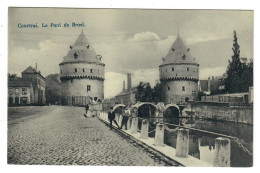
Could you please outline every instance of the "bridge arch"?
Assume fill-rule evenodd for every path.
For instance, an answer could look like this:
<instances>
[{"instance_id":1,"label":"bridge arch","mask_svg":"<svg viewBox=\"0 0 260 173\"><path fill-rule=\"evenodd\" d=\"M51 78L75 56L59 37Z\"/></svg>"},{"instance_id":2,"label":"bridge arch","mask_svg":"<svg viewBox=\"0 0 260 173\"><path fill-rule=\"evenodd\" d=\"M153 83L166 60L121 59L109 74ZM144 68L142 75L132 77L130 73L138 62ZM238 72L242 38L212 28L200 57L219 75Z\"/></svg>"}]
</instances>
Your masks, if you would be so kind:
<instances>
[{"instance_id":1,"label":"bridge arch","mask_svg":"<svg viewBox=\"0 0 260 173\"><path fill-rule=\"evenodd\" d=\"M117 104L113 106L113 110L115 113L122 114L124 109L126 106L127 105L121 104Z\"/></svg>"},{"instance_id":2,"label":"bridge arch","mask_svg":"<svg viewBox=\"0 0 260 173\"><path fill-rule=\"evenodd\" d=\"M134 111L135 116L144 118L151 117L155 117L157 109L157 106L155 104L148 102L142 102L138 103L132 106L132 109L136 111Z\"/></svg>"},{"instance_id":3,"label":"bridge arch","mask_svg":"<svg viewBox=\"0 0 260 173\"><path fill-rule=\"evenodd\" d=\"M164 113L164 117L169 118L179 118L180 114L180 109L178 105L174 104L170 104L166 105Z\"/></svg>"}]
</instances>

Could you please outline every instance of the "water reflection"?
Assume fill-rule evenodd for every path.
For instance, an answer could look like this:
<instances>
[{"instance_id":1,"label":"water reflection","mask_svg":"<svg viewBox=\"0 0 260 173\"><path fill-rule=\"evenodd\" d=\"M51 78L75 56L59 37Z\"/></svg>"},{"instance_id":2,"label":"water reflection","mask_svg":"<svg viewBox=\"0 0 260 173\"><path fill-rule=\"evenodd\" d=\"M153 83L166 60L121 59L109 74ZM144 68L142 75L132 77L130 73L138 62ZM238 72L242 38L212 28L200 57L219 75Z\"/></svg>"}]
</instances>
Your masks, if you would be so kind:
<instances>
[{"instance_id":1,"label":"water reflection","mask_svg":"<svg viewBox=\"0 0 260 173\"><path fill-rule=\"evenodd\" d=\"M185 118L172 118L168 117L166 118L149 119L150 123L149 131L154 130L156 122L163 122L178 125L182 125L186 127L190 127L209 131L226 135L237 137L241 142L249 151L253 152L253 126L251 125L234 123L224 122L208 121L195 119ZM196 131L192 130L189 130L189 155L193 156L206 162L213 163L213 158L215 150L215 139L220 136ZM252 166L252 156L249 155L233 141L231 139L231 166L236 167L247 167ZM165 134L165 138L164 140L165 144L176 148L177 132L168 131L166 127ZM171 129L175 129L176 127L168 125L166 126ZM149 137L154 137L155 133L154 132L149 134ZM141 119L139 122L139 128L141 128Z\"/></svg>"}]
</instances>

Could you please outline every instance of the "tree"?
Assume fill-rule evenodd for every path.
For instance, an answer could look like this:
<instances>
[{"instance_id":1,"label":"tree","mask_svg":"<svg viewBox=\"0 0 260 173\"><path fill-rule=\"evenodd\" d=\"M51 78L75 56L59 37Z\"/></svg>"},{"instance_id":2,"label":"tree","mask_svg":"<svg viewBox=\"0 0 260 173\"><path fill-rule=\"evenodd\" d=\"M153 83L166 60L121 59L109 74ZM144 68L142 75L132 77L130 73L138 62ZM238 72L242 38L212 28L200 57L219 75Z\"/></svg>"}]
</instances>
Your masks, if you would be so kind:
<instances>
[{"instance_id":1,"label":"tree","mask_svg":"<svg viewBox=\"0 0 260 173\"><path fill-rule=\"evenodd\" d=\"M154 102L156 103L161 101L161 95L160 93L161 87L160 83L157 83L153 89L150 84L151 83L148 83L140 82L138 86L137 87L136 100L142 102Z\"/></svg>"},{"instance_id":2,"label":"tree","mask_svg":"<svg viewBox=\"0 0 260 173\"><path fill-rule=\"evenodd\" d=\"M231 62L229 59L229 64L227 68L227 77L224 82L226 91L230 93L235 93L248 91L248 85L252 83L253 82L249 82L249 79L253 77L252 76L248 77L245 77L248 75L253 75L253 73L251 74L251 69L250 71L252 65L248 65L241 63L240 58L240 47L237 40L238 40L237 37L236 31L234 31L233 48L232 47L233 53Z\"/></svg>"},{"instance_id":3,"label":"tree","mask_svg":"<svg viewBox=\"0 0 260 173\"><path fill-rule=\"evenodd\" d=\"M62 92L61 87L61 83L59 78L59 74L51 74L46 77L46 89L45 87L46 103L56 104L55 103L57 102L58 104L61 100L61 90Z\"/></svg>"}]
</instances>

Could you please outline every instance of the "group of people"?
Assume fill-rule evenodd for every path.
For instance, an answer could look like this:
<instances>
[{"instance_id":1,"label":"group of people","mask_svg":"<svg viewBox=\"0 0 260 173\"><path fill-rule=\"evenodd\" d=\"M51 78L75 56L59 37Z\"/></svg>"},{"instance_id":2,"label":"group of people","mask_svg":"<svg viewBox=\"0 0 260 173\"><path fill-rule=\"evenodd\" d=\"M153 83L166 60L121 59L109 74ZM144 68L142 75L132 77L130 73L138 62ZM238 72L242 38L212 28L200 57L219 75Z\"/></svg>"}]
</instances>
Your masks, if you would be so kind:
<instances>
[{"instance_id":1,"label":"group of people","mask_svg":"<svg viewBox=\"0 0 260 173\"><path fill-rule=\"evenodd\" d=\"M130 109L129 111L128 107L124 107L123 111L122 109L122 114L123 118L122 119L121 126L120 128L116 120L115 119L115 113L112 106L111 108L110 106L110 111L108 113L108 118L110 122L110 130L112 130L112 123L114 122L119 129L123 129L122 128L124 125L126 130L127 128L127 122L130 115Z\"/></svg>"}]
</instances>

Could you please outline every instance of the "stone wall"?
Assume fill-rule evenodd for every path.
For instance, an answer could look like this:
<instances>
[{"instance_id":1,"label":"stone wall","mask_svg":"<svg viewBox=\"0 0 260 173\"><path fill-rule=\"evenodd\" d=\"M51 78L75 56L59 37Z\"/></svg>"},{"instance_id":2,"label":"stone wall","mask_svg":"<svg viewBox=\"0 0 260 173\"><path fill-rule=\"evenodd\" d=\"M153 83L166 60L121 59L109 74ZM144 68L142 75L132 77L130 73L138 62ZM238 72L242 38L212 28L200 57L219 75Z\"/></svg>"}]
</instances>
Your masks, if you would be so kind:
<instances>
[{"instance_id":1,"label":"stone wall","mask_svg":"<svg viewBox=\"0 0 260 173\"><path fill-rule=\"evenodd\" d=\"M185 100L185 98L189 98L189 100L196 100L198 91L198 82L194 81L163 81L162 84L162 92L164 100L162 101L167 104L172 102L173 103L184 102ZM184 86L185 87L185 91L182 91L182 87ZM167 88L170 87L169 89ZM196 93L193 93L194 92Z\"/></svg>"},{"instance_id":2,"label":"stone wall","mask_svg":"<svg viewBox=\"0 0 260 173\"><path fill-rule=\"evenodd\" d=\"M198 65L188 64L169 64L165 65L161 65L159 68L160 72L160 79L170 78L171 77L189 77L199 79L199 67ZM189 71L187 71L187 68L189 68Z\"/></svg>"},{"instance_id":3,"label":"stone wall","mask_svg":"<svg viewBox=\"0 0 260 173\"><path fill-rule=\"evenodd\" d=\"M93 97L91 98L97 97L102 100L104 99L104 82L101 80L80 79L79 79L75 79L71 80L68 80L62 81L62 91L64 96L86 96ZM87 91L87 85L90 85L90 91Z\"/></svg>"},{"instance_id":4,"label":"stone wall","mask_svg":"<svg viewBox=\"0 0 260 173\"><path fill-rule=\"evenodd\" d=\"M227 103L219 103L221 104L215 103L209 103L197 102L195 103L189 103L189 104L183 111L184 115L186 110L195 112L195 116L203 117L205 118L221 120L235 122L252 124L253 122L253 108L251 107L229 107L229 104Z\"/></svg>"},{"instance_id":5,"label":"stone wall","mask_svg":"<svg viewBox=\"0 0 260 173\"><path fill-rule=\"evenodd\" d=\"M60 65L60 77L67 76L74 76L72 75L79 76L84 76L82 75L91 76L99 76L104 78L104 67L105 66L92 63L70 63L66 64ZM77 68L77 72L75 72L75 68ZM92 68L92 73L91 71ZM83 70L84 68L84 72Z\"/></svg>"}]
</instances>

